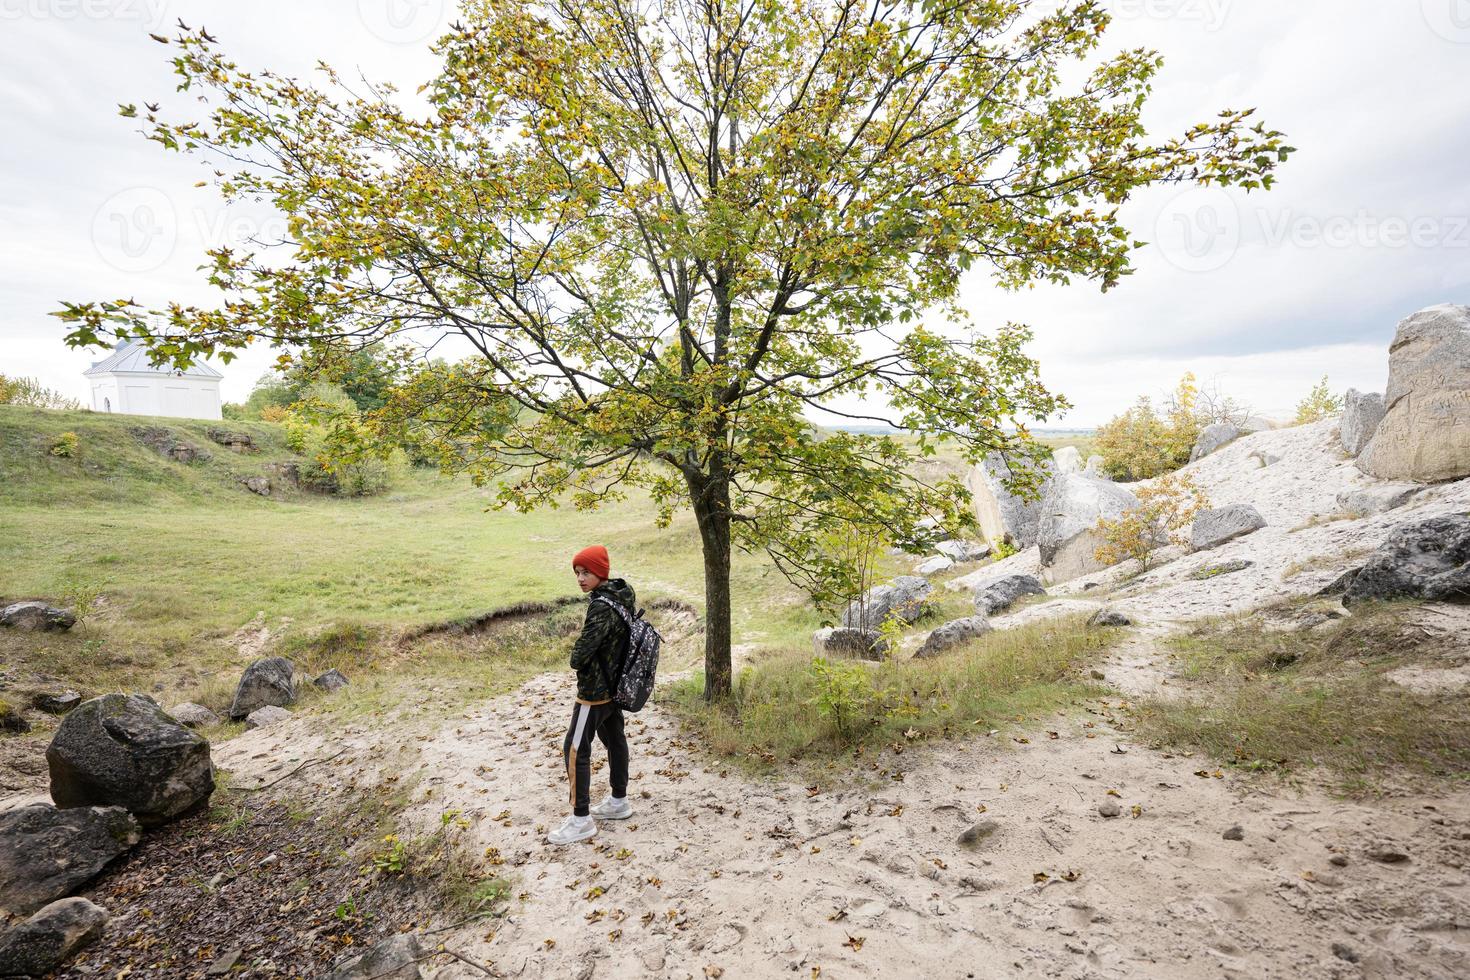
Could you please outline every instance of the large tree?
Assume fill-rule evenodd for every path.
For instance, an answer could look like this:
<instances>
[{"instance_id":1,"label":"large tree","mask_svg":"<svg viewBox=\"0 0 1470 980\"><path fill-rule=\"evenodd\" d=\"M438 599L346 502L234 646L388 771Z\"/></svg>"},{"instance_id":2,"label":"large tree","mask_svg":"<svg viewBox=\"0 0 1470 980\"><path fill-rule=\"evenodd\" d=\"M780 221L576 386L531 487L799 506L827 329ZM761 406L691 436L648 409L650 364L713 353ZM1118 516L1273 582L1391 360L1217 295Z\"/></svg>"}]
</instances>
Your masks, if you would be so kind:
<instances>
[{"instance_id":1,"label":"large tree","mask_svg":"<svg viewBox=\"0 0 1470 980\"><path fill-rule=\"evenodd\" d=\"M705 565L707 695L730 689L731 548L761 549L826 602L851 585L851 569L829 542L878 527L905 541L923 516L958 522L966 494L956 480L920 481L908 464L948 438L972 461L993 450L1019 456L1023 484L1039 454L1024 426L1064 405L1040 385L1020 325L975 331L955 302L962 273L978 262L1004 287L1082 279L1111 288L1128 272L1133 241L1117 212L1134 189L1170 181L1264 188L1290 148L1246 111L1224 111L1173 139L1151 141L1139 119L1161 57L1146 49L1099 55L1109 18L1099 2L1036 3L1031 0L466 0L461 20L435 45L444 67L420 92L428 105L410 109L392 88L346 81L326 65L319 84L241 68L201 28L169 39L185 105L147 109L145 135L168 148L207 156L226 199L268 199L289 218L290 239L278 249L211 251L207 274L224 295L218 308L172 305L154 311L128 300L64 304L73 345L130 335L177 364L260 340L319 352L454 333L475 356L423 371L379 413L384 426L407 419L438 432L447 458L498 484L503 501L526 508L570 494L588 507L640 485L670 514L687 505L697 521ZM810 407L892 424L915 438L814 430L805 419Z\"/></svg>"}]
</instances>

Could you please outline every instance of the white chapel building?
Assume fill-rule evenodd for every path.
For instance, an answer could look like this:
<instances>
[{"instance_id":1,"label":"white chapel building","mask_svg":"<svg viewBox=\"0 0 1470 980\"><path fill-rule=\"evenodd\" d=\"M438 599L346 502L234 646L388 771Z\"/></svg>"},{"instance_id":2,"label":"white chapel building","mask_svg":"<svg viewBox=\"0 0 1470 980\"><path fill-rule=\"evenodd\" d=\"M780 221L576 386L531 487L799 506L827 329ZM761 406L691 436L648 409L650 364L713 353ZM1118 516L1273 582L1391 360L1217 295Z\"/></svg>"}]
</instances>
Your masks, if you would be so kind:
<instances>
[{"instance_id":1,"label":"white chapel building","mask_svg":"<svg viewBox=\"0 0 1470 980\"><path fill-rule=\"evenodd\" d=\"M124 342L116 347L110 356L94 364L84 374L90 384L93 409L98 412L200 419L221 419L220 372L201 362L183 370L151 365L146 348L133 342Z\"/></svg>"}]
</instances>

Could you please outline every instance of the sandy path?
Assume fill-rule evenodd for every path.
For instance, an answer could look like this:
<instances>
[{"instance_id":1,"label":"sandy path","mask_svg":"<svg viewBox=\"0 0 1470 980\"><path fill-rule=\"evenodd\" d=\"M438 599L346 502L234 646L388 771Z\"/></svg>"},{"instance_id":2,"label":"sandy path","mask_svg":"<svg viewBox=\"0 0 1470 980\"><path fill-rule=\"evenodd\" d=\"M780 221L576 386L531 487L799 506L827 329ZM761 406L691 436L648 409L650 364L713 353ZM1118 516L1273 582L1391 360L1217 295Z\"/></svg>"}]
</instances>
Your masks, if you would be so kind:
<instances>
[{"instance_id":1,"label":"sandy path","mask_svg":"<svg viewBox=\"0 0 1470 980\"><path fill-rule=\"evenodd\" d=\"M1470 799L1404 796L1364 805L1196 773L1206 762L1158 753L1129 741L1115 703L1098 702L1071 719L1039 720L1028 742L995 735L911 748L858 766L862 785L832 777L811 794L803 785L749 780L712 768L665 714L652 708L632 722L634 819L606 825L593 841L563 849L545 845L536 825L554 826L566 810L559 751L571 694L570 678L546 675L433 731L359 728L317 735L306 718L236 738L217 753L239 780L295 765L284 760L351 750L336 763L307 769L297 779L370 783L397 769L393 754L411 745L420 781L409 817L428 829L449 808L470 816L476 847L498 847L519 894L490 939L483 925L448 934L449 946L511 977L622 977L739 977L879 977L1445 977L1470 974ZM957 835L979 818L999 828L977 851L958 845ZM1387 842L1408 855L1406 862L1383 865L1364 852ZM457 962L440 969L442 979L481 975ZM1106 820L1097 806L1118 802L1123 815ZM1241 842L1220 836L1233 823L1245 829Z\"/></svg>"}]
</instances>

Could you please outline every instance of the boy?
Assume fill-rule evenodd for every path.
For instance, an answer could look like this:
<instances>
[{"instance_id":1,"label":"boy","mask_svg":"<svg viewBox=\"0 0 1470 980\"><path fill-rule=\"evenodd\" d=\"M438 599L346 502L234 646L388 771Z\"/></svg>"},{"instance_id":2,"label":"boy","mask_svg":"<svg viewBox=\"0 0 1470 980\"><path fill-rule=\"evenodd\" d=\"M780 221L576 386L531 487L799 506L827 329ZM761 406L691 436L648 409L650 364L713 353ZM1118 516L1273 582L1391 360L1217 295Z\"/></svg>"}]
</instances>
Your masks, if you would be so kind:
<instances>
[{"instance_id":1,"label":"boy","mask_svg":"<svg viewBox=\"0 0 1470 980\"><path fill-rule=\"evenodd\" d=\"M609 579L610 563L606 548L595 544L577 553L571 561L579 586L590 600L583 628L573 648L569 664L577 672L577 697L563 750L573 814L546 838L553 844L569 844L595 836L597 828L593 819L627 819L633 811L626 798L629 756L621 710L612 703L613 682L626 650L629 629L621 614L608 603L616 602L631 614L635 612L635 592L623 579ZM590 754L594 732L608 752L611 794L601 802L590 808Z\"/></svg>"}]
</instances>

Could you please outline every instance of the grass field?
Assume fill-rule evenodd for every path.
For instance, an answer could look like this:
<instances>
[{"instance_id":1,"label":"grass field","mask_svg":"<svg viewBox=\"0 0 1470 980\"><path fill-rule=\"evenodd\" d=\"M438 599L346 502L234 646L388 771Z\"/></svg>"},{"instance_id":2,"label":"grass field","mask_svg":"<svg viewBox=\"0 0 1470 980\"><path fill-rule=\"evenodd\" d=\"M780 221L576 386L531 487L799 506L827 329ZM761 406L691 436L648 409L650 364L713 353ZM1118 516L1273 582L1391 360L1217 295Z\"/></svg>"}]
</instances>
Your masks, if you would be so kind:
<instances>
[{"instance_id":1,"label":"grass field","mask_svg":"<svg viewBox=\"0 0 1470 980\"><path fill-rule=\"evenodd\" d=\"M703 575L693 518L683 514L668 530L655 529L653 505L638 497L593 513L562 509L526 514L489 510L489 495L462 482L418 470L384 496L352 499L318 496L284 487L264 499L246 491L238 480L292 458L276 425L222 423L251 433L260 452L241 456L210 441L205 423L0 407L0 598L98 599L78 627L65 634L0 634L5 661L30 666L89 692L191 680L244 665L231 637L258 615L287 645L356 628L391 632L468 617L517 602L576 594L569 557L587 543L605 542L614 556L615 572L633 581L643 602L663 595L703 608ZM819 620L800 594L757 556L737 556L734 571L736 642L780 646L808 636ZM213 451L209 461L185 465L160 456L129 433L139 425L165 425L184 440ZM71 459L52 456L47 449L64 431L78 434L79 449Z\"/></svg>"},{"instance_id":2,"label":"grass field","mask_svg":"<svg viewBox=\"0 0 1470 980\"><path fill-rule=\"evenodd\" d=\"M1394 603L1355 607L1355 615L1331 632L1266 630L1259 615L1203 624L1172 639L1185 678L1197 685L1193 696L1145 701L1136 709L1141 732L1167 745L1202 749L1217 759L1250 770L1296 773L1319 766L1333 773L1351 790L1372 789L1386 773L1443 776L1463 780L1470 774L1470 707L1462 693L1436 697L1413 693L1385 675L1407 663L1427 665L1458 660L1463 640L1444 636L1416 621L1419 605Z\"/></svg>"}]
</instances>

